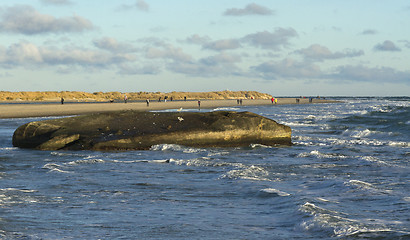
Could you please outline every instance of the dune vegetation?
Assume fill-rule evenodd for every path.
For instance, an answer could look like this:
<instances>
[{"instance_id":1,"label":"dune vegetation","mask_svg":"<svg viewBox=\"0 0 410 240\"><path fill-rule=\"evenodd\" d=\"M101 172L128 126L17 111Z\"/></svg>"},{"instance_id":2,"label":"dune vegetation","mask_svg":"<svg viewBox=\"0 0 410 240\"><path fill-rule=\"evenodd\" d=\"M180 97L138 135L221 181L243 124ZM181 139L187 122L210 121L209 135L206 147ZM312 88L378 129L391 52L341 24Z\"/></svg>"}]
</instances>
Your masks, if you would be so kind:
<instances>
[{"instance_id":1,"label":"dune vegetation","mask_svg":"<svg viewBox=\"0 0 410 240\"><path fill-rule=\"evenodd\" d=\"M155 100L160 98L164 99L166 96L168 100L182 100L186 97L187 100L196 100L200 99L204 100L208 99L212 100L221 99L267 99L271 98L271 95L254 91L234 91L224 90L226 91L202 92L170 92L166 93L162 92L129 92L125 93L119 92L96 92L92 93L88 92L70 91L26 91L18 92L0 91L0 101L43 101L48 102L59 101L63 97L65 101L88 102L122 101L126 95L129 101L146 100L146 99Z\"/></svg>"}]
</instances>

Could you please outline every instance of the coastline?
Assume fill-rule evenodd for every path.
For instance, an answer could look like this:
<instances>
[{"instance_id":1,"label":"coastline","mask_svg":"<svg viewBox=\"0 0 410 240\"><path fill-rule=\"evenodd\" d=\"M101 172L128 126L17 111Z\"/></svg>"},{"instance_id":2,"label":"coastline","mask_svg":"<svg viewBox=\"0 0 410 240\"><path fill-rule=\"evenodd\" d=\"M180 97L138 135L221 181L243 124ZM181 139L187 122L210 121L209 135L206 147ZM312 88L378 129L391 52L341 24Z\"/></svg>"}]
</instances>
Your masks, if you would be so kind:
<instances>
[{"instance_id":1,"label":"coastline","mask_svg":"<svg viewBox=\"0 0 410 240\"><path fill-rule=\"evenodd\" d=\"M110 103L70 103L68 102L64 104L56 103L39 103L31 104L29 102L18 104L8 104L5 102L7 104L0 104L0 118L16 118L39 117L62 116L78 115L104 112L108 112L126 110L149 111L173 109L198 109L198 101L187 100L189 101L169 101L165 102L151 101L148 107L146 102L130 102L126 103L122 102ZM237 100L201 100L200 105L200 109L210 109L224 107L237 107L244 106L267 105L275 105L271 103L271 100L263 99L242 99L242 105L238 105ZM277 105L294 104L305 104L328 103L333 103L339 101L323 99L313 99L311 103L310 103L308 98L300 98L300 102L296 103L296 98L277 98L278 100Z\"/></svg>"}]
</instances>

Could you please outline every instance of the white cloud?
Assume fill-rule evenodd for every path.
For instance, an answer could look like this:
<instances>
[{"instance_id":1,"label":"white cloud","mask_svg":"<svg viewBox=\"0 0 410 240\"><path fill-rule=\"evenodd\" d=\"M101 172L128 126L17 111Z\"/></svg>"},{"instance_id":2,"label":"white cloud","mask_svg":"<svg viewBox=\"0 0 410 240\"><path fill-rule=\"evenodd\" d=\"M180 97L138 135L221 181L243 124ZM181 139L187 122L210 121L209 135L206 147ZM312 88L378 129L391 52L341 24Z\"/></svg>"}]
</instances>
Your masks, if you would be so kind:
<instances>
[{"instance_id":1,"label":"white cloud","mask_svg":"<svg viewBox=\"0 0 410 240\"><path fill-rule=\"evenodd\" d=\"M168 65L168 69L173 72L184 74L195 77L210 77L233 76L243 76L244 74L240 68L236 66L236 62L241 62L241 58L237 55L233 55L225 53L221 53L216 55L203 58L197 61L183 62L175 61L169 64Z\"/></svg>"},{"instance_id":2,"label":"white cloud","mask_svg":"<svg viewBox=\"0 0 410 240\"><path fill-rule=\"evenodd\" d=\"M311 63L301 62L296 61L290 58L287 58L279 62L272 61L263 63L257 66L251 68L256 75L262 78L270 80L276 80L284 78L285 79L309 79L321 77L322 73L319 67Z\"/></svg>"},{"instance_id":3,"label":"white cloud","mask_svg":"<svg viewBox=\"0 0 410 240\"><path fill-rule=\"evenodd\" d=\"M40 47L28 42L19 42L21 43L14 44L7 48L0 48L0 66L7 68L13 68L21 66L28 67L32 66L41 67L58 66L56 65L67 66L92 67L99 68L105 68L111 66L115 66L126 62L131 63L136 60L135 56L128 54L115 54L104 51L86 49L77 47L68 47L63 49L50 47Z\"/></svg>"},{"instance_id":4,"label":"white cloud","mask_svg":"<svg viewBox=\"0 0 410 240\"><path fill-rule=\"evenodd\" d=\"M376 67L372 68L359 65L360 66L345 65L347 66L342 66L337 68L335 73L327 76L325 76L331 79L345 81L367 82L388 83L398 83L402 82L403 83L410 84L410 72L399 71L392 68L386 67Z\"/></svg>"},{"instance_id":5,"label":"white cloud","mask_svg":"<svg viewBox=\"0 0 410 240\"><path fill-rule=\"evenodd\" d=\"M75 32L81 32L92 29L94 28L93 24L88 20L82 17L75 15L71 17L60 18L56 18L50 15L42 14L35 10L33 7L25 5L15 5L17 6L6 8L0 12L0 32L9 32L30 35L48 33Z\"/></svg>"},{"instance_id":6,"label":"white cloud","mask_svg":"<svg viewBox=\"0 0 410 240\"><path fill-rule=\"evenodd\" d=\"M167 44L160 45L162 46L148 47L146 49L146 57L150 59L170 59L176 61L188 62L192 60L191 56L183 52L182 48L177 48L171 45Z\"/></svg>"},{"instance_id":7,"label":"white cloud","mask_svg":"<svg viewBox=\"0 0 410 240\"><path fill-rule=\"evenodd\" d=\"M149 5L143 0L138 0L136 4L137 8L142 11L149 11Z\"/></svg>"},{"instance_id":8,"label":"white cloud","mask_svg":"<svg viewBox=\"0 0 410 240\"><path fill-rule=\"evenodd\" d=\"M360 50L345 49L343 52L331 52L327 47L317 44L313 44L307 48L296 51L296 53L300 54L304 57L310 60L323 61L321 60L330 59L334 59L347 58L360 56L364 55L364 51Z\"/></svg>"},{"instance_id":9,"label":"white cloud","mask_svg":"<svg viewBox=\"0 0 410 240\"><path fill-rule=\"evenodd\" d=\"M259 32L252 34L246 35L242 40L256 47L260 47L266 49L280 50L281 48L289 45L289 43L290 39L298 36L297 32L292 28L285 29L283 28L277 28L274 32L262 31L264 32Z\"/></svg>"},{"instance_id":10,"label":"white cloud","mask_svg":"<svg viewBox=\"0 0 410 240\"><path fill-rule=\"evenodd\" d=\"M401 49L395 45L392 41L388 40L387 40L382 43L378 44L374 47L374 50L379 51L401 51Z\"/></svg>"},{"instance_id":11,"label":"white cloud","mask_svg":"<svg viewBox=\"0 0 410 240\"><path fill-rule=\"evenodd\" d=\"M219 40L211 42L209 42L203 45L204 50L205 49L208 49L218 51L234 49L241 47L241 46L238 40L234 39L222 39L224 40Z\"/></svg>"},{"instance_id":12,"label":"white cloud","mask_svg":"<svg viewBox=\"0 0 410 240\"><path fill-rule=\"evenodd\" d=\"M73 3L69 0L40 0L42 3L52 5L69 5Z\"/></svg>"},{"instance_id":13,"label":"white cloud","mask_svg":"<svg viewBox=\"0 0 410 240\"><path fill-rule=\"evenodd\" d=\"M376 30L372 29L367 29L362 32L360 33L363 35L374 35L378 33Z\"/></svg>"},{"instance_id":14,"label":"white cloud","mask_svg":"<svg viewBox=\"0 0 410 240\"><path fill-rule=\"evenodd\" d=\"M116 39L109 37L105 37L103 38L94 40L93 42L96 47L109 51L119 53L126 53L135 52L136 50L131 44L121 43L116 40Z\"/></svg>"},{"instance_id":15,"label":"white cloud","mask_svg":"<svg viewBox=\"0 0 410 240\"><path fill-rule=\"evenodd\" d=\"M254 3L250 3L252 4L248 4L245 8L237 9L239 8L233 8L227 9L224 13L225 16L236 16L255 15L273 15L274 13L273 11L266 7Z\"/></svg>"},{"instance_id":16,"label":"white cloud","mask_svg":"<svg viewBox=\"0 0 410 240\"><path fill-rule=\"evenodd\" d=\"M201 36L197 34L193 34L195 35L191 35L190 37L186 38L186 42L192 44L197 44L201 45L209 43L211 40L211 38L207 36Z\"/></svg>"}]
</instances>

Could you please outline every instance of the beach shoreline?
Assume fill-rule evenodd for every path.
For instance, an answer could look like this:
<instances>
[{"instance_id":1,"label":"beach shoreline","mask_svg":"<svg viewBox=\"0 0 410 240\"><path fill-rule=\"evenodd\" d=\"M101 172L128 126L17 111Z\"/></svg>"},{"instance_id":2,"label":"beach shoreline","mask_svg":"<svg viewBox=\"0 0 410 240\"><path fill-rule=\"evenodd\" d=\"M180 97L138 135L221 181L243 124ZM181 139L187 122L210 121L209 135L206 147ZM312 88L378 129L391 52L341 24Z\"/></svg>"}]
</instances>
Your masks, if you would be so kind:
<instances>
[{"instance_id":1,"label":"beach shoreline","mask_svg":"<svg viewBox=\"0 0 410 240\"><path fill-rule=\"evenodd\" d=\"M300 104L335 103L339 101L313 98L311 103L309 98L300 98L299 103L295 102L297 98L277 98L278 102L272 104L271 100L263 99L243 99L242 104L238 104L237 100L201 100L199 108L197 100L177 101L160 101L151 101L148 107L146 102L130 102L126 103L122 102L106 103L73 103L67 102L63 104L59 103L48 103L28 102L16 104L15 103L5 104L0 104L0 118L17 118L40 117L62 116L79 115L95 113L119 111L124 110L151 111L155 111L173 109L212 109L228 107L253 106L260 105L269 105Z\"/></svg>"}]
</instances>

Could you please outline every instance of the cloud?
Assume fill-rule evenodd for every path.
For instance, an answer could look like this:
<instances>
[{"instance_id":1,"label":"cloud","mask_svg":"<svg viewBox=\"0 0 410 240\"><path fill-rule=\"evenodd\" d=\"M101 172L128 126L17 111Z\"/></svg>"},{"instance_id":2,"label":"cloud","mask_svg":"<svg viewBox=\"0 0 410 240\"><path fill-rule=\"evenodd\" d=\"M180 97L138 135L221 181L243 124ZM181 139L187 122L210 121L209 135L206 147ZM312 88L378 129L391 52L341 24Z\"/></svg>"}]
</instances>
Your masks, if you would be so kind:
<instances>
[{"instance_id":1,"label":"cloud","mask_svg":"<svg viewBox=\"0 0 410 240\"><path fill-rule=\"evenodd\" d=\"M171 45L167 44L161 44L163 45L152 47L147 47L146 50L146 57L150 59L168 59L176 61L188 62L192 60L191 56L183 52L182 48L177 48Z\"/></svg>"},{"instance_id":2,"label":"cloud","mask_svg":"<svg viewBox=\"0 0 410 240\"><path fill-rule=\"evenodd\" d=\"M116 39L108 37L103 37L105 38L98 39L93 41L93 44L97 47L101 49L102 49L116 53L126 53L135 52L136 50L131 44L121 43L119 43Z\"/></svg>"},{"instance_id":3,"label":"cloud","mask_svg":"<svg viewBox=\"0 0 410 240\"><path fill-rule=\"evenodd\" d=\"M374 48L375 51L401 51L401 49L396 46L392 41L388 40L384 41L383 43L377 44Z\"/></svg>"},{"instance_id":4,"label":"cloud","mask_svg":"<svg viewBox=\"0 0 410 240\"><path fill-rule=\"evenodd\" d=\"M56 18L50 15L42 14L35 10L33 7L25 5L18 5L16 6L7 8L0 13L0 32L7 32L18 33L27 35L31 35L47 33L76 32L82 32L86 30L90 30L94 28L93 24L88 20L79 16L75 16L62 18Z\"/></svg>"},{"instance_id":5,"label":"cloud","mask_svg":"<svg viewBox=\"0 0 410 240\"><path fill-rule=\"evenodd\" d=\"M54 5L69 5L73 3L69 0L40 0L43 4Z\"/></svg>"},{"instance_id":6,"label":"cloud","mask_svg":"<svg viewBox=\"0 0 410 240\"><path fill-rule=\"evenodd\" d=\"M399 71L392 68L386 67L371 68L359 65L360 66L345 65L347 66L341 66L337 68L335 73L325 77L336 80L347 81L371 82L384 83L398 83L402 82L405 83L410 84L410 72Z\"/></svg>"},{"instance_id":7,"label":"cloud","mask_svg":"<svg viewBox=\"0 0 410 240\"><path fill-rule=\"evenodd\" d=\"M347 49L342 52L331 52L327 47L319 45L320 44L314 44L306 48L297 51L295 52L300 54L304 57L310 60L322 61L323 60L330 59L334 59L347 58L360 56L364 55L364 51L360 50L355 50Z\"/></svg>"},{"instance_id":8,"label":"cloud","mask_svg":"<svg viewBox=\"0 0 410 240\"><path fill-rule=\"evenodd\" d=\"M204 49L208 49L218 51L234 49L241 47L241 46L238 40L234 39L222 39L224 40L219 40L211 42L205 43L203 46Z\"/></svg>"},{"instance_id":9,"label":"cloud","mask_svg":"<svg viewBox=\"0 0 410 240\"><path fill-rule=\"evenodd\" d=\"M139 74L148 75L154 75L160 73L161 71L160 67L157 65L149 64L141 66L139 65L133 64L129 64L125 63L119 65L119 69L118 73L120 74L129 75L141 75Z\"/></svg>"},{"instance_id":10,"label":"cloud","mask_svg":"<svg viewBox=\"0 0 410 240\"><path fill-rule=\"evenodd\" d=\"M68 47L63 49L51 47L40 47L32 43L26 42L21 42L12 45L7 48L0 48L0 66L7 68L13 68L21 66L26 67L45 67L61 65L64 66L74 66L85 67L104 68L128 62L133 62L136 60L135 56L128 54L115 54L104 51L86 49L77 47Z\"/></svg>"},{"instance_id":11,"label":"cloud","mask_svg":"<svg viewBox=\"0 0 410 240\"><path fill-rule=\"evenodd\" d=\"M143 0L138 0L136 4L136 6L139 10L144 11L149 11L149 5Z\"/></svg>"},{"instance_id":12,"label":"cloud","mask_svg":"<svg viewBox=\"0 0 410 240\"><path fill-rule=\"evenodd\" d=\"M250 34L245 36L242 40L242 41L247 42L252 45L256 47L260 47L264 49L268 49L279 50L283 47L288 46L289 44L290 39L298 36L297 32L294 29L290 28L286 29L282 28L278 28L273 32L264 31L262 32L258 32L254 34Z\"/></svg>"},{"instance_id":13,"label":"cloud","mask_svg":"<svg viewBox=\"0 0 410 240\"><path fill-rule=\"evenodd\" d=\"M376 30L371 29L368 29L364 30L362 33L361 31L361 35L374 35L378 33Z\"/></svg>"},{"instance_id":14,"label":"cloud","mask_svg":"<svg viewBox=\"0 0 410 240\"><path fill-rule=\"evenodd\" d=\"M168 65L168 70L174 72L196 77L217 77L234 75L237 76L242 76L243 74L241 70L236 66L236 63L241 61L240 56L224 53L220 53L220 54L200 59L197 61L183 62L175 61L169 64Z\"/></svg>"},{"instance_id":15,"label":"cloud","mask_svg":"<svg viewBox=\"0 0 410 240\"><path fill-rule=\"evenodd\" d=\"M321 77L322 73L319 67L311 63L301 62L296 61L290 58L287 58L279 62L272 61L263 63L257 66L251 67L251 70L259 77L269 80L276 80L284 78L285 79L309 79Z\"/></svg>"},{"instance_id":16,"label":"cloud","mask_svg":"<svg viewBox=\"0 0 410 240\"><path fill-rule=\"evenodd\" d=\"M119 7L118 10L131 10L138 9L139 11L143 11L148 12L150 8L148 4L143 0L137 0L135 4L130 4L132 5L126 4L124 4Z\"/></svg>"},{"instance_id":17,"label":"cloud","mask_svg":"<svg viewBox=\"0 0 410 240\"><path fill-rule=\"evenodd\" d=\"M274 13L273 11L266 7L258 5L254 3L250 3L252 4L248 4L245 8L240 9L236 8L231 8L226 10L223 15L228 16L236 16L255 15L273 15Z\"/></svg>"},{"instance_id":18,"label":"cloud","mask_svg":"<svg viewBox=\"0 0 410 240\"><path fill-rule=\"evenodd\" d=\"M197 34L193 34L195 35L192 35L185 40L186 42L192 44L196 44L203 45L209 43L211 40L211 38L207 36L200 36Z\"/></svg>"}]
</instances>

